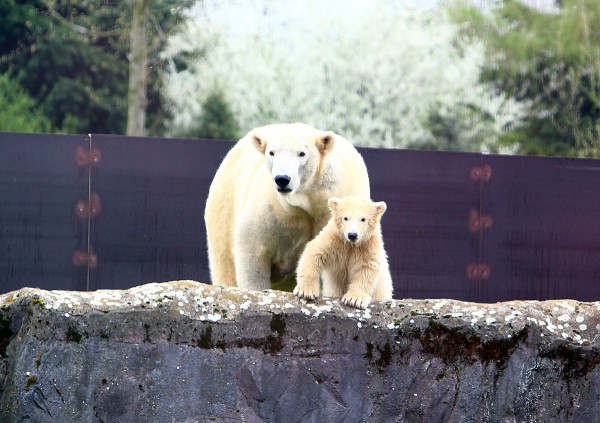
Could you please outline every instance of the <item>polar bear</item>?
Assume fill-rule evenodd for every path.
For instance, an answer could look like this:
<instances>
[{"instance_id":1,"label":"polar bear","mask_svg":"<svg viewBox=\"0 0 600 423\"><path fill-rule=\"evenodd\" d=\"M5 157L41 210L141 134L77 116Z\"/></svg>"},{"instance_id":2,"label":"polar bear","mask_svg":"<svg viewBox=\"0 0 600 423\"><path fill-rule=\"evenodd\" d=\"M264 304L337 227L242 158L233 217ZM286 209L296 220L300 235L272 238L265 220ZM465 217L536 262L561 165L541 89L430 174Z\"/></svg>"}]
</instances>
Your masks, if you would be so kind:
<instances>
[{"instance_id":1,"label":"polar bear","mask_svg":"<svg viewBox=\"0 0 600 423\"><path fill-rule=\"evenodd\" d=\"M387 300L392 299L393 286L381 232L380 220L387 207L385 202L373 202L367 198L349 197L341 199L333 197L327 201L333 215L328 223L316 237L308 243L299 261L297 271L297 284L293 294L304 299L314 300L319 294L319 276L323 281L323 295L330 297L342 297L342 303L357 308L366 308L372 300Z\"/></svg>"},{"instance_id":2,"label":"polar bear","mask_svg":"<svg viewBox=\"0 0 600 423\"><path fill-rule=\"evenodd\" d=\"M269 288L272 279L276 280L276 275L293 271L304 247L325 225L329 218L327 199L332 196L360 195L370 197L369 177L362 156L348 140L330 131L322 131L306 124L294 123L268 125L252 130L229 151L217 171L210 187L205 210L209 264L212 283L227 286L236 286L258 290Z\"/></svg>"}]
</instances>

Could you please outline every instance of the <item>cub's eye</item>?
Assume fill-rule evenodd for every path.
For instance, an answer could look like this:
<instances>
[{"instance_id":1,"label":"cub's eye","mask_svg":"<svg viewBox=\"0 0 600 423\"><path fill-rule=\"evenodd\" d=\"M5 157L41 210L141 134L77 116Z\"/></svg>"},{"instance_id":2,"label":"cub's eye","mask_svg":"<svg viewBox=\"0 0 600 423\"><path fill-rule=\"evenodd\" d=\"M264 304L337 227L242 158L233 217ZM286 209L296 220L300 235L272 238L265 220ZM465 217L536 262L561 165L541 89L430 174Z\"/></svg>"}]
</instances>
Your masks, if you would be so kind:
<instances>
[{"instance_id":1,"label":"cub's eye","mask_svg":"<svg viewBox=\"0 0 600 423\"><path fill-rule=\"evenodd\" d=\"M367 219L363 217L362 219L361 217L361 222L365 222L366 220Z\"/></svg>"},{"instance_id":2,"label":"cub's eye","mask_svg":"<svg viewBox=\"0 0 600 423\"><path fill-rule=\"evenodd\" d=\"M276 155L275 154L274 151L269 151L269 155L272 156Z\"/></svg>"},{"instance_id":3,"label":"cub's eye","mask_svg":"<svg viewBox=\"0 0 600 423\"><path fill-rule=\"evenodd\" d=\"M344 217L344 219L343 217L344 221L348 221L348 217Z\"/></svg>"},{"instance_id":4,"label":"cub's eye","mask_svg":"<svg viewBox=\"0 0 600 423\"><path fill-rule=\"evenodd\" d=\"M299 157L303 157L307 154L305 152L301 152L299 153L298 154Z\"/></svg>"}]
</instances>

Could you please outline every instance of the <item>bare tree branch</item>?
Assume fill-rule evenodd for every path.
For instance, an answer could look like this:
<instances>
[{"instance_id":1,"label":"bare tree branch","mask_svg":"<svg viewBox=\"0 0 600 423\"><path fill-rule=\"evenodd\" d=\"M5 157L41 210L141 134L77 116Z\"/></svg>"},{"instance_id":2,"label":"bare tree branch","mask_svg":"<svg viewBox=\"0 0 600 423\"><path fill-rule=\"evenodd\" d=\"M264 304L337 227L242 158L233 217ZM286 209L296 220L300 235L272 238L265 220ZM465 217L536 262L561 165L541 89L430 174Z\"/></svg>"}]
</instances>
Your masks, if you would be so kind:
<instances>
[{"instance_id":1,"label":"bare tree branch","mask_svg":"<svg viewBox=\"0 0 600 423\"><path fill-rule=\"evenodd\" d=\"M123 33L123 29L121 28L106 31L102 31L95 28L87 28L83 26L79 25L64 17L56 10L55 5L55 1L51 0L43 0L43 2L52 17L59 22L66 25L72 30L78 34L88 36L95 39L102 38L112 37Z\"/></svg>"}]
</instances>

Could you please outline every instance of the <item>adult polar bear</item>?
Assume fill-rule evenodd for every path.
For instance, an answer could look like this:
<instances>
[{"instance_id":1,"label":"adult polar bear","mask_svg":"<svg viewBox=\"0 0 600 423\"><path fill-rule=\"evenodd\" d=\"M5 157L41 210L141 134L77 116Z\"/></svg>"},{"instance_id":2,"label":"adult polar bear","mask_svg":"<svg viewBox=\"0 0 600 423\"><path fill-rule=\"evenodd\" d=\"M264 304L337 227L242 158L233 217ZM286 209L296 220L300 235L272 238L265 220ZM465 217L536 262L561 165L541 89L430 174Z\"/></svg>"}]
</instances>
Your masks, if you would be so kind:
<instances>
[{"instance_id":1,"label":"adult polar bear","mask_svg":"<svg viewBox=\"0 0 600 423\"><path fill-rule=\"evenodd\" d=\"M370 198L369 178L365 164L360 154L348 140L330 131L321 131L305 123L267 125L252 130L229 151L217 171L209 191L205 212L210 272L213 284L241 287L258 290L270 287L272 267L277 267L283 273L293 271L306 243L319 233L329 219L328 198L354 195Z\"/></svg>"}]
</instances>

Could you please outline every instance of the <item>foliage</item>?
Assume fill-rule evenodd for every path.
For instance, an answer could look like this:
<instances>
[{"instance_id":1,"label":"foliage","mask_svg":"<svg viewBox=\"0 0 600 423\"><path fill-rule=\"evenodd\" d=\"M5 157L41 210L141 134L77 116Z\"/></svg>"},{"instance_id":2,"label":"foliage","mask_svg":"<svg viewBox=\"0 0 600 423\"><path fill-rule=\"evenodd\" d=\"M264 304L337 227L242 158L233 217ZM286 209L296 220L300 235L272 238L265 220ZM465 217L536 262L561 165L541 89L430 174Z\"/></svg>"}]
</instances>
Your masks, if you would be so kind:
<instances>
[{"instance_id":1,"label":"foliage","mask_svg":"<svg viewBox=\"0 0 600 423\"><path fill-rule=\"evenodd\" d=\"M216 90L207 96L202 106L202 111L197 122L192 123L187 131L182 134L187 137L191 137L204 139L237 140L240 136L236 120L234 115L226 101L224 94L220 91Z\"/></svg>"},{"instance_id":2,"label":"foliage","mask_svg":"<svg viewBox=\"0 0 600 423\"><path fill-rule=\"evenodd\" d=\"M51 121L53 130L78 133L97 132L113 133L122 131L124 125L123 112L126 102L120 101L126 93L120 86L126 75L126 68L122 64L124 57L116 55L107 47L117 41L117 37L90 40L87 36L76 32L67 25L52 18L43 2L37 1L25 1L12 3L12 15L14 19L3 20L3 30L16 35L12 38L7 38L3 44L3 53L7 59L2 64L2 68L15 78L37 102L38 107ZM80 15L79 24L92 24L89 19L89 11L70 3L64 3L63 7L55 6L61 15ZM19 19L26 14L35 18L33 23L24 22Z\"/></svg>"},{"instance_id":3,"label":"foliage","mask_svg":"<svg viewBox=\"0 0 600 423\"><path fill-rule=\"evenodd\" d=\"M35 101L14 81L4 74L0 74L0 131L29 132L48 132L50 129L50 121L41 113L35 109Z\"/></svg>"},{"instance_id":4,"label":"foliage","mask_svg":"<svg viewBox=\"0 0 600 423\"><path fill-rule=\"evenodd\" d=\"M225 87L228 99L242 130L277 121L302 121L343 134L359 145L394 147L423 147L474 150L496 148L495 143L506 127L517 124L522 106L497 93L487 85L479 82L479 71L484 59L484 49L480 43L466 43L443 9L407 8L388 1L353 2L351 8L341 0L328 2L283 0L278 2L246 0L234 3L205 2L205 6L181 33L171 38L163 57L186 61L185 69L171 68L165 78L166 93L173 105L173 128L186 128L201 114L203 101L215 85ZM181 55L202 52L189 61ZM188 96L190 92L199 93L200 97Z\"/></svg>"},{"instance_id":5,"label":"foliage","mask_svg":"<svg viewBox=\"0 0 600 423\"><path fill-rule=\"evenodd\" d=\"M39 108L50 120L54 131L85 133L124 133L127 119L127 101L129 28L131 19L131 9L127 2L115 0L105 0L101 2L78 2L51 0L11 0L0 5L0 13L3 17L0 22L0 71L9 73L36 101ZM182 18L186 7L191 5L193 1L153 0L150 8L152 29L150 64L148 103L148 114L149 132L153 134L163 133L166 115L161 98L159 72L165 64L156 53L161 49L166 32L171 31Z\"/></svg>"},{"instance_id":6,"label":"foliage","mask_svg":"<svg viewBox=\"0 0 600 423\"><path fill-rule=\"evenodd\" d=\"M599 153L600 137L600 34L597 30L597 24L600 20L600 3L596 0L563 0L557 10L541 11L515 0L506 0L488 13L463 3L454 8L454 18L465 24L469 32L485 42L489 59L485 64L482 76L484 81L493 83L498 89L517 99L526 99L530 101L530 110L524 123L518 130L505 134L502 141L520 144L520 152L527 154L572 155L593 155Z\"/></svg>"}]
</instances>

